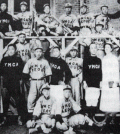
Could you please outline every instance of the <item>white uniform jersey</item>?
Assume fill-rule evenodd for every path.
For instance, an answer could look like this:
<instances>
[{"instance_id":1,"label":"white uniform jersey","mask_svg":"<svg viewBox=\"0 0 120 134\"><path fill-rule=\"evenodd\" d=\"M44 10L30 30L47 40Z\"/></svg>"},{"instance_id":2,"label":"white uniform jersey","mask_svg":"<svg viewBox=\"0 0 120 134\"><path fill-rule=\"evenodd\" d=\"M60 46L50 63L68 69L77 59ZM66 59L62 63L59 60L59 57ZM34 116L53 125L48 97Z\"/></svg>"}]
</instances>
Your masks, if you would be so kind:
<instances>
[{"instance_id":1,"label":"white uniform jersey","mask_svg":"<svg viewBox=\"0 0 120 134\"><path fill-rule=\"evenodd\" d=\"M82 70L83 63L83 59L81 58L77 58L79 57L73 58L70 57L66 58L66 61L72 73L73 78L74 77L80 74Z\"/></svg>"},{"instance_id":2,"label":"white uniform jersey","mask_svg":"<svg viewBox=\"0 0 120 134\"><path fill-rule=\"evenodd\" d=\"M64 98L63 100L57 103L57 105L56 114L60 114L62 117L66 117L70 115L71 111L74 111L76 113L80 111L81 109L79 105L71 98L70 101L68 98L68 100Z\"/></svg>"},{"instance_id":3,"label":"white uniform jersey","mask_svg":"<svg viewBox=\"0 0 120 134\"><path fill-rule=\"evenodd\" d=\"M29 43L25 42L25 44L21 44L21 43L16 44L17 52L19 56L20 56L24 63L25 62L26 63L30 58L30 47Z\"/></svg>"},{"instance_id":4,"label":"white uniform jersey","mask_svg":"<svg viewBox=\"0 0 120 134\"><path fill-rule=\"evenodd\" d=\"M40 79L46 76L52 75L51 69L49 65L48 61L42 58L43 59L38 60L35 58L31 58L33 59L29 59L25 65L23 71L23 73L30 74L31 78L36 79Z\"/></svg>"},{"instance_id":5,"label":"white uniform jersey","mask_svg":"<svg viewBox=\"0 0 120 134\"><path fill-rule=\"evenodd\" d=\"M56 104L55 101L56 103L55 99L50 97L51 98L47 99L43 96L41 96L38 100L34 109L33 115L38 116L46 114L49 115L55 115Z\"/></svg>"},{"instance_id":6,"label":"white uniform jersey","mask_svg":"<svg viewBox=\"0 0 120 134\"><path fill-rule=\"evenodd\" d=\"M31 12L27 12L27 11L23 13L18 13L15 18L20 19L21 19L22 23L23 29L30 29L32 24L32 13Z\"/></svg>"},{"instance_id":7,"label":"white uniform jersey","mask_svg":"<svg viewBox=\"0 0 120 134\"><path fill-rule=\"evenodd\" d=\"M106 16L102 14L97 16L95 22L96 20L96 24L103 24L104 27L102 28L105 30L109 29L108 28L109 18Z\"/></svg>"},{"instance_id":8,"label":"white uniform jersey","mask_svg":"<svg viewBox=\"0 0 120 134\"><path fill-rule=\"evenodd\" d=\"M91 13L83 15L79 15L77 16L80 26L81 27L87 27L91 28L95 27L95 21L94 14L89 14Z\"/></svg>"},{"instance_id":9,"label":"white uniform jersey","mask_svg":"<svg viewBox=\"0 0 120 134\"><path fill-rule=\"evenodd\" d=\"M59 18L62 24L63 23L66 27L71 28L72 28L76 26L79 27L79 24L76 16L72 14L68 15L64 14L61 16L59 17L61 18Z\"/></svg>"}]
</instances>

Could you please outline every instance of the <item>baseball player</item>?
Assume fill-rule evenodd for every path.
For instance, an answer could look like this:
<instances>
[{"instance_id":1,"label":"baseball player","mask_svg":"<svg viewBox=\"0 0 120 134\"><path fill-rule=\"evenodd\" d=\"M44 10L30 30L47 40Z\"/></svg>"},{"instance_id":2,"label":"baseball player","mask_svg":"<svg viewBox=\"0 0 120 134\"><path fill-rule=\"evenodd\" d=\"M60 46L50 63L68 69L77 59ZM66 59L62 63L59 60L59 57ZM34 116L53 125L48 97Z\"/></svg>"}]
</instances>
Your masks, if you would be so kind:
<instances>
[{"instance_id":1,"label":"baseball player","mask_svg":"<svg viewBox=\"0 0 120 134\"><path fill-rule=\"evenodd\" d=\"M70 3L66 3L65 5L65 9L66 13L61 16L60 16L59 20L60 20L62 24L63 22L63 25L70 29L71 34L74 35L78 35L77 30L79 30L79 24L76 16L72 14L71 15L72 9L72 5Z\"/></svg>"},{"instance_id":2,"label":"baseball player","mask_svg":"<svg viewBox=\"0 0 120 134\"><path fill-rule=\"evenodd\" d=\"M95 24L103 24L104 25L103 30L107 30L109 27L109 19L107 15L108 15L108 6L104 5L102 6L101 7L101 14L96 16L95 19Z\"/></svg>"},{"instance_id":3,"label":"baseball player","mask_svg":"<svg viewBox=\"0 0 120 134\"><path fill-rule=\"evenodd\" d=\"M87 109L88 114L90 118L93 118L94 114L95 114L98 102L98 101L100 94L100 83L102 78L101 61L96 55L97 51L97 47L96 44L91 44L89 47L90 55L89 57L84 59L83 62L83 81L85 92L85 97Z\"/></svg>"},{"instance_id":4,"label":"baseball player","mask_svg":"<svg viewBox=\"0 0 120 134\"><path fill-rule=\"evenodd\" d=\"M16 106L18 113L18 124L21 125L22 125L22 108L21 99L20 95L21 97L20 88L20 82L22 75L23 63L21 58L16 56L15 54L16 50L16 48L14 44L10 44L8 47L8 55L7 57L3 57L2 61L1 59L0 70L0 75L3 76L4 80L3 82L4 88L6 88L7 91L3 99L3 103L4 115L2 116L7 116L7 112L9 107L10 98L12 97L15 101Z\"/></svg>"},{"instance_id":5,"label":"baseball player","mask_svg":"<svg viewBox=\"0 0 120 134\"><path fill-rule=\"evenodd\" d=\"M0 37L4 37L4 35L5 33L10 31L10 29L9 27L10 25L12 29L14 27L13 23L13 19L11 15L7 13L7 4L5 2L1 2L0 5L0 12L1 10L0 15Z\"/></svg>"},{"instance_id":6,"label":"baseball player","mask_svg":"<svg viewBox=\"0 0 120 134\"><path fill-rule=\"evenodd\" d=\"M55 19L53 18L50 12L50 5L48 4L46 4L43 6L44 10L44 14L41 14L39 18L38 19L37 24L38 22L38 27L40 25L44 25L48 28L53 31L55 31L56 27L55 25L56 23Z\"/></svg>"},{"instance_id":7,"label":"baseball player","mask_svg":"<svg viewBox=\"0 0 120 134\"><path fill-rule=\"evenodd\" d=\"M52 43L45 53L44 57L45 55L45 57L49 62L52 72L51 80L50 84L51 88L51 96L52 96L57 100L61 100L63 97L63 85L68 84L72 76L71 72L67 64L60 56L60 50L59 46L53 46Z\"/></svg>"},{"instance_id":8,"label":"baseball player","mask_svg":"<svg viewBox=\"0 0 120 134\"><path fill-rule=\"evenodd\" d=\"M27 127L30 128L29 131L30 133L34 131L42 130L43 133L50 133L55 126L55 114L56 106L55 99L51 98L50 95L50 86L48 84L44 84L41 89L42 95L38 100L34 109L32 120L29 120L27 123Z\"/></svg>"},{"instance_id":9,"label":"baseball player","mask_svg":"<svg viewBox=\"0 0 120 134\"><path fill-rule=\"evenodd\" d=\"M28 97L28 113L30 113L30 115L33 113L36 102L36 100L37 100L39 96L39 92L42 86L45 82L45 77L47 82L49 82L49 80L48 80L50 75L52 75L51 69L48 62L43 57L43 50L42 46L38 46L40 47L36 47L35 50L34 55L35 53L35 58L29 59L25 65L23 71L24 79L28 79L30 74L31 80L30 85L30 89Z\"/></svg>"},{"instance_id":10,"label":"baseball player","mask_svg":"<svg viewBox=\"0 0 120 134\"><path fill-rule=\"evenodd\" d=\"M19 13L16 15L14 15L14 19L17 20L21 20L22 24L23 30L24 31L27 33L29 33L31 28L32 22L32 13L27 11L28 5L25 1L22 1L20 4L21 13Z\"/></svg>"},{"instance_id":11,"label":"baseball player","mask_svg":"<svg viewBox=\"0 0 120 134\"><path fill-rule=\"evenodd\" d=\"M16 45L18 57L19 55L25 64L30 58L30 46L28 42L27 44L26 37L26 33L24 32L19 32L18 36L17 34L18 38L18 43Z\"/></svg>"},{"instance_id":12,"label":"baseball player","mask_svg":"<svg viewBox=\"0 0 120 134\"><path fill-rule=\"evenodd\" d=\"M78 104L80 105L80 84L82 81L82 69L83 59L77 57L78 49L75 45L70 51L70 57L66 58L66 61L72 73L72 77L70 83L70 84L72 88L72 94L74 99L77 103Z\"/></svg>"},{"instance_id":13,"label":"baseball player","mask_svg":"<svg viewBox=\"0 0 120 134\"><path fill-rule=\"evenodd\" d=\"M75 102L71 96L71 87L68 85L66 85L63 90L63 94L64 96L63 100L58 102L57 104L56 115L56 128L60 131L65 133L63 134L74 134L75 127L79 125L84 125L86 121L87 122L92 126L93 125L93 121L91 120L87 117L81 114L81 109L79 105Z\"/></svg>"},{"instance_id":14,"label":"baseball player","mask_svg":"<svg viewBox=\"0 0 120 134\"><path fill-rule=\"evenodd\" d=\"M86 6L85 4L81 6L80 9L80 13L77 17L79 22L80 28L80 30L84 28L87 28L85 29L90 28L92 30L95 26L95 19L93 14L92 13L88 13L88 9L87 4Z\"/></svg>"}]
</instances>

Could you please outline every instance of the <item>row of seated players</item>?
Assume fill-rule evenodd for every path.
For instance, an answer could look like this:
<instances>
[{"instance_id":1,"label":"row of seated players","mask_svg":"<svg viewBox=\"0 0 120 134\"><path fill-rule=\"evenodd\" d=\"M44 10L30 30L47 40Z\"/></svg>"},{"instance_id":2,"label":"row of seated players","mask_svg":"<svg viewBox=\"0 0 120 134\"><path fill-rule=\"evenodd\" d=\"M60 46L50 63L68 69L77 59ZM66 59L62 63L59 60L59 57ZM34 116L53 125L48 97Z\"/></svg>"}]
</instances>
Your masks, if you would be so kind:
<instances>
[{"instance_id":1,"label":"row of seated players","mask_svg":"<svg viewBox=\"0 0 120 134\"><path fill-rule=\"evenodd\" d=\"M21 13L19 13L16 15L12 15L12 16L7 13L7 4L4 2L1 3L0 7L1 11L0 16L0 37L9 36L16 36L17 32L17 30L22 30L26 32L28 36L56 36L73 35L71 36L86 35L86 34L88 31L94 33L101 33L101 30L103 30L108 33L113 35L113 31L115 31L111 25L110 23L109 25L110 18L116 19L117 18L119 18L119 15L115 18L114 15L108 14L108 6L105 5L101 6L101 13L97 15L94 15L90 13L88 13L88 9L87 5L84 5L80 7L80 15L77 16L77 17L73 14L72 13L72 6L70 3L66 3L64 7L65 7L65 14L63 14L58 20L55 16L51 15L50 6L49 4L46 4L42 7L44 7L44 14L38 16L36 10L34 13L34 18L32 18L33 14L32 13L27 11L28 5L25 1L24 1L20 3L20 5ZM14 32L8 32L10 31L16 31ZM101 29L97 31L96 29ZM86 32L86 33L83 32L87 31Z\"/></svg>"}]
</instances>

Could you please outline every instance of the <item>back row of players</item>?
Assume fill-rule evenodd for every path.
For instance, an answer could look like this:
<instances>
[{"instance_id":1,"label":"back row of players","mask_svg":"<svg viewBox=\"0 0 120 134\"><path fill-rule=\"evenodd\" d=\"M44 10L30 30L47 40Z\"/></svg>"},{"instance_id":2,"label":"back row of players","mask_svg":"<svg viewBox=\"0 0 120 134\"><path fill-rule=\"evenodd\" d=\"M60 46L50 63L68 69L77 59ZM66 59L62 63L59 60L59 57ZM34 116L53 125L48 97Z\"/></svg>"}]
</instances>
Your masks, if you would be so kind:
<instances>
[{"instance_id":1,"label":"back row of players","mask_svg":"<svg viewBox=\"0 0 120 134\"><path fill-rule=\"evenodd\" d=\"M80 15L76 16L77 15L72 14L72 6L70 3L66 3L65 6L65 14L63 14L58 20L53 14L52 16L50 6L49 4L45 4L44 7L44 14L38 15L35 9L35 6L33 6L33 12L27 12L28 4L24 1L20 3L20 7L21 13L19 13L16 15L12 15L12 16L7 13L7 4L3 2L1 3L0 7L1 11L0 16L0 36L3 37L6 35L7 36L14 36L18 33L16 31L19 30L17 31L22 30L26 32L28 36L34 35L35 36L56 36L73 35L71 36L85 35L89 33L97 34L95 33L101 34L103 29L106 32L104 33L113 34L113 29L111 29L112 27L109 23L110 18L117 19L115 18L119 18L119 12L118 12L115 14L108 14L108 6L105 5L101 7L101 14L97 15L90 13L88 13L88 9L87 5L84 5L80 7ZM15 31L15 32L9 32L11 31Z\"/></svg>"},{"instance_id":2,"label":"back row of players","mask_svg":"<svg viewBox=\"0 0 120 134\"><path fill-rule=\"evenodd\" d=\"M66 58L66 60L62 60L60 53L60 48L51 44L44 54L41 44L37 45L34 44L33 54L36 56L30 59L29 55L31 54L29 50L27 51L23 51L23 47L28 47L28 44L22 45L25 41L25 33L18 34L18 44L9 44L8 49L7 56L1 60L0 69L0 75L3 76L4 87L8 90L7 91L3 98L4 120L1 124L5 124L7 112L9 106L9 102L11 97L15 100L18 113L18 122L21 126L24 118L25 110L26 107L28 113L31 120L27 122L27 126L32 129L30 131L42 130L43 132L48 133L55 127L55 120L56 122L56 127L61 131L73 131L73 127L80 125L84 125L87 121L89 125L93 125L92 119L96 112L98 103L98 100L100 96L100 88L102 91L102 95L100 101L100 110L106 113L106 120L110 112L114 117L117 112L119 112L119 66L117 57L112 54L112 44L106 42L105 49L106 56L103 58L101 66L101 60L96 56L97 50L96 44L90 44L89 48L90 54L83 60L77 57L78 50L76 47L72 47L70 51L70 57ZM83 80L85 92L86 107L83 108L80 101L81 99L80 89L80 85ZM21 90L24 95L25 87L28 87L28 91L27 106L25 105L25 101L23 95L21 95ZM21 89L20 88L20 82L21 78L22 80ZM30 86L27 85L30 80ZM85 116L85 113L88 113L88 116ZM51 125L51 120L53 121Z\"/></svg>"}]
</instances>

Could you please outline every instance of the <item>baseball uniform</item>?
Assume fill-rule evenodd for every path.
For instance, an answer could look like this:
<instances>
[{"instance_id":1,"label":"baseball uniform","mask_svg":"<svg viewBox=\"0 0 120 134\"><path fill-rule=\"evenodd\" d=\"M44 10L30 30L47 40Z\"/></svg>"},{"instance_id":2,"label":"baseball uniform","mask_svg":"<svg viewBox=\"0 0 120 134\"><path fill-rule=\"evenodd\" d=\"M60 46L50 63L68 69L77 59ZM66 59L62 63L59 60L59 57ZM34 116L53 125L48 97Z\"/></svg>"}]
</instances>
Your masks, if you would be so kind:
<instances>
[{"instance_id":1,"label":"baseball uniform","mask_svg":"<svg viewBox=\"0 0 120 134\"><path fill-rule=\"evenodd\" d=\"M29 43L26 42L23 44L20 43L16 44L17 51L18 57L19 55L25 64L30 58L30 47Z\"/></svg>"},{"instance_id":2,"label":"baseball uniform","mask_svg":"<svg viewBox=\"0 0 120 134\"><path fill-rule=\"evenodd\" d=\"M75 27L79 27L79 24L76 16L72 14L68 15L64 14L61 16L59 17L61 18L59 18L61 22L62 23L67 27L71 29L73 29Z\"/></svg>"},{"instance_id":3,"label":"baseball uniform","mask_svg":"<svg viewBox=\"0 0 120 134\"><path fill-rule=\"evenodd\" d=\"M100 84L100 82L102 79L101 61L100 59L95 56L89 56L89 57L84 59L83 62L83 81L87 81L86 82L88 86L85 90L85 95L86 105L90 107L91 106L92 106L96 107L98 103L98 99L100 94L99 88Z\"/></svg>"},{"instance_id":4,"label":"baseball uniform","mask_svg":"<svg viewBox=\"0 0 120 134\"><path fill-rule=\"evenodd\" d=\"M37 58L31 58L33 59L29 59L27 63L26 62L25 66L23 70L23 73L28 74L30 74L31 79L30 88L29 94L28 97L28 112L32 113L34 109L34 107L36 103L36 98L38 98L40 90L43 84L45 83L44 78L45 77L51 75L52 75L51 69L48 62L44 59L43 58L39 60L35 59Z\"/></svg>"},{"instance_id":5,"label":"baseball uniform","mask_svg":"<svg viewBox=\"0 0 120 134\"><path fill-rule=\"evenodd\" d=\"M21 116L22 116L22 107L21 100L20 95L21 97L20 88L20 80L22 75L23 63L21 59L21 58L15 56L17 55L12 55L14 56L9 56L5 57L1 60L0 69L0 75L2 75L4 79L3 81L3 85L7 90L7 91L4 98L3 103L4 114L8 114L7 113L9 106L11 96L15 101L16 107L18 111L18 115Z\"/></svg>"},{"instance_id":6,"label":"baseball uniform","mask_svg":"<svg viewBox=\"0 0 120 134\"><path fill-rule=\"evenodd\" d=\"M73 58L70 57L66 58L66 61L72 73L72 77L70 83L70 84L72 88L72 94L74 99L77 103L78 104L80 105L80 94L81 96L80 91L80 83L82 82L82 69L83 59L77 57ZM79 81L79 77L81 80L81 81Z\"/></svg>"},{"instance_id":7,"label":"baseball uniform","mask_svg":"<svg viewBox=\"0 0 120 134\"><path fill-rule=\"evenodd\" d=\"M12 16L6 12L1 12L0 15L0 33L1 31L4 35L6 32L9 32L9 25L13 28L14 27L13 20Z\"/></svg>"}]
</instances>

